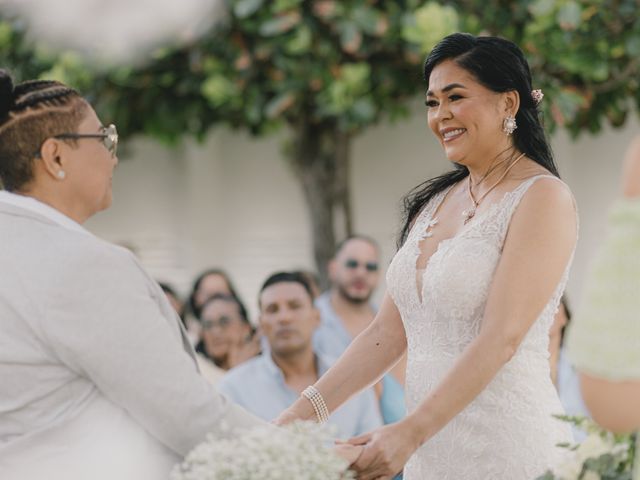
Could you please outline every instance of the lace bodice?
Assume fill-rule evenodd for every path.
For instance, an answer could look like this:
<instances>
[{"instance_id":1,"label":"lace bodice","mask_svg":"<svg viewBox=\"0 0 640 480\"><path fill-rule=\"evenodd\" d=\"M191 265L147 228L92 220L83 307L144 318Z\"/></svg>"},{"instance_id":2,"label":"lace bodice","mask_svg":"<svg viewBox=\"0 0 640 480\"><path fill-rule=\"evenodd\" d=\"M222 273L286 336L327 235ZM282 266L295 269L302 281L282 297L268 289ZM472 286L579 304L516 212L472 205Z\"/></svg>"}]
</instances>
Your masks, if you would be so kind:
<instances>
[{"instance_id":1,"label":"lace bodice","mask_svg":"<svg viewBox=\"0 0 640 480\"><path fill-rule=\"evenodd\" d=\"M432 199L419 215L403 247L399 250L388 269L387 282L389 292L400 312L407 335L408 351L406 394L408 411L412 411L442 379L465 348L479 333L483 313L495 270L498 264L511 218L524 194L537 179L550 176L538 176L527 180L474 218L453 238L441 241L417 279L416 265L420 254L420 242L436 228L434 214L448 191L441 192ZM517 352L476 399L412 457L405 472L407 480L443 479L503 479L507 480L532 479L549 467L557 455L555 444L572 438L569 429L550 416L554 413L561 413L562 409L551 380L548 356L549 330L566 282L569 265L563 277L543 310L520 345Z\"/></svg>"}]
</instances>

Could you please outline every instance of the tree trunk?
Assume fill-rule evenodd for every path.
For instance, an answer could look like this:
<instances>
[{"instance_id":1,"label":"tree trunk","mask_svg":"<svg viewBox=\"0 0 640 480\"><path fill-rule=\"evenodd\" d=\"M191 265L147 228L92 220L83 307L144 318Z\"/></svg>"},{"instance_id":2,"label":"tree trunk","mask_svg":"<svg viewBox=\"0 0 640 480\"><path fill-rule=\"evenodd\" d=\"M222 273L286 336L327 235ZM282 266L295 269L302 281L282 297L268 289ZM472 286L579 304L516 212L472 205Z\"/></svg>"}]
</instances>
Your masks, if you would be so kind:
<instances>
[{"instance_id":1,"label":"tree trunk","mask_svg":"<svg viewBox=\"0 0 640 480\"><path fill-rule=\"evenodd\" d=\"M311 223L314 258L322 290L328 287L327 265L334 252L336 241L352 233L352 220L349 197L349 157L350 135L340 131L334 123L315 124L305 123L294 128L293 148L290 153L295 173L302 186ZM341 220L338 226L336 219Z\"/></svg>"}]
</instances>

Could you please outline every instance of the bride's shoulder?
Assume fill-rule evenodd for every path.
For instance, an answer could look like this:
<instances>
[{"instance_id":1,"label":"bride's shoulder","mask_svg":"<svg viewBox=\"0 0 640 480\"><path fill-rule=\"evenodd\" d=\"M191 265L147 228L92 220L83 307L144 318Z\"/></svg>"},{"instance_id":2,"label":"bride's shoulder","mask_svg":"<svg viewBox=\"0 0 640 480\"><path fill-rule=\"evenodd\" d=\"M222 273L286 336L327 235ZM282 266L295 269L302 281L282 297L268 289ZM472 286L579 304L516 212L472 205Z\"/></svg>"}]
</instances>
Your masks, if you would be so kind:
<instances>
[{"instance_id":1,"label":"bride's shoulder","mask_svg":"<svg viewBox=\"0 0 640 480\"><path fill-rule=\"evenodd\" d=\"M577 224L577 209L574 197L568 185L557 177L550 174L543 174L534 176L523 182L524 189L520 203L514 214L513 222L521 224L522 228L529 229L543 228L552 231L561 226L569 228L573 224Z\"/></svg>"}]
</instances>

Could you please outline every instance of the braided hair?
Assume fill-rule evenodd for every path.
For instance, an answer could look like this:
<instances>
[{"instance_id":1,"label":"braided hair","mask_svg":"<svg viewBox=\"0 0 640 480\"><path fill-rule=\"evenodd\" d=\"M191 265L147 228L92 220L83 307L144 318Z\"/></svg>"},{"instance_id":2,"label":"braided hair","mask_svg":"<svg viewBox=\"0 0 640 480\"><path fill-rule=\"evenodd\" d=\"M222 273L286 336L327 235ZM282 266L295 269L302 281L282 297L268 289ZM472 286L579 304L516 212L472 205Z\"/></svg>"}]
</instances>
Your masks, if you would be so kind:
<instances>
[{"instance_id":1,"label":"braided hair","mask_svg":"<svg viewBox=\"0 0 640 480\"><path fill-rule=\"evenodd\" d=\"M14 85L10 74L5 70L0 70L0 180L4 188L9 191L16 191L25 187L33 179L33 162L42 144L46 139L61 133L76 131L86 113L88 106L77 91L57 81L43 80L31 80Z\"/></svg>"},{"instance_id":2,"label":"braided hair","mask_svg":"<svg viewBox=\"0 0 640 480\"><path fill-rule=\"evenodd\" d=\"M444 38L437 44L428 56L424 65L424 78L428 86L431 73L436 66L446 60L451 60L474 76L476 80L490 90L498 92L518 91L520 99L520 107L516 115L518 129L512 134L515 147L554 175L559 176L552 152L541 123L537 103L532 96L532 80L529 66L520 48L511 41L497 37L485 36L477 37L467 33L455 33ZM431 198L448 187L464 179L469 173L467 167L457 164L453 170L419 185L407 194L404 199L404 224L398 239L398 246L402 245L406 239L414 219Z\"/></svg>"}]
</instances>

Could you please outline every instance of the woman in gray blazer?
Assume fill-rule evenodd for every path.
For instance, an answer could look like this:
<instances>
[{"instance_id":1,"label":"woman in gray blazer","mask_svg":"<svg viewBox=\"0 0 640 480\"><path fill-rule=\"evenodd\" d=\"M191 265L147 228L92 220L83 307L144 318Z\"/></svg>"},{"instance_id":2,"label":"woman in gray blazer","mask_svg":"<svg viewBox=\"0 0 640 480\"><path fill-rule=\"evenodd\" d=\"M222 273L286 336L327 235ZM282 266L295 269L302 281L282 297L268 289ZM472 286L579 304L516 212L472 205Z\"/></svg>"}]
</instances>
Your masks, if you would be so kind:
<instances>
[{"instance_id":1,"label":"woman in gray blazer","mask_svg":"<svg viewBox=\"0 0 640 480\"><path fill-rule=\"evenodd\" d=\"M161 291L130 252L93 236L81 226L89 217L111 205L111 179L118 160L116 154L118 138L114 125L103 126L90 104L74 90L54 81L29 81L14 86L8 73L0 70L0 178L5 190L0 192L0 476L9 479L84 479L155 480L166 478L172 466L209 432L225 436L238 429L258 425L260 421L227 401L198 373L193 351L178 318Z\"/></svg>"}]
</instances>

